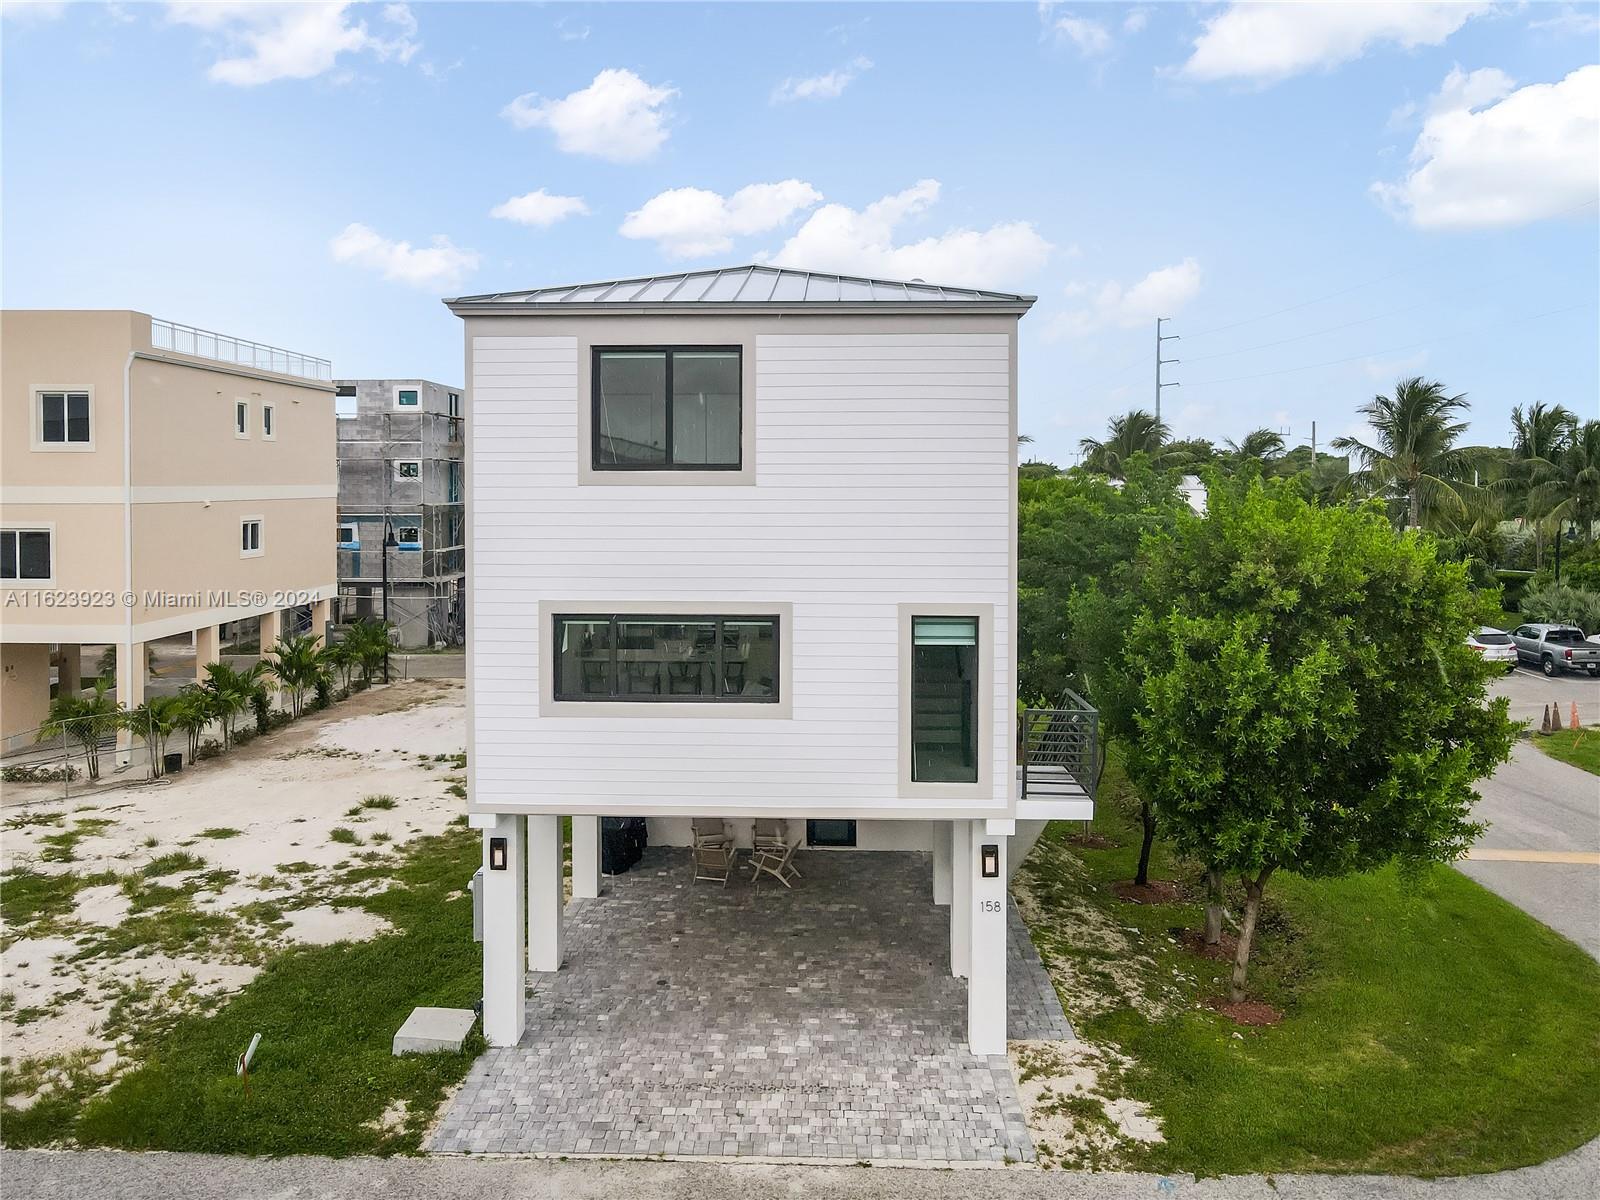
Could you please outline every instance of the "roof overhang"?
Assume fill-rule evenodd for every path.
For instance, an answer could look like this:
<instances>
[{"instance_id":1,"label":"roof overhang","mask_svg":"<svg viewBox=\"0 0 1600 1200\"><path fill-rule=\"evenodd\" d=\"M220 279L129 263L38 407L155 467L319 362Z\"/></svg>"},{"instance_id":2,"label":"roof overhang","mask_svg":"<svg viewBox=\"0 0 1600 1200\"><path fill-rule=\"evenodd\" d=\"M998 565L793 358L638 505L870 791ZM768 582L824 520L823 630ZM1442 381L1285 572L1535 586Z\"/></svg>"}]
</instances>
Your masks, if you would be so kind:
<instances>
[{"instance_id":1,"label":"roof overhang","mask_svg":"<svg viewBox=\"0 0 1600 1200\"><path fill-rule=\"evenodd\" d=\"M1033 305L1033 298L1020 301L913 302L899 303L885 301L851 302L746 303L732 302L612 303L543 303L480 301L469 298L442 301L457 316L573 317L588 314L643 315L730 314L819 316L840 315L949 315L998 314L1025 315Z\"/></svg>"}]
</instances>

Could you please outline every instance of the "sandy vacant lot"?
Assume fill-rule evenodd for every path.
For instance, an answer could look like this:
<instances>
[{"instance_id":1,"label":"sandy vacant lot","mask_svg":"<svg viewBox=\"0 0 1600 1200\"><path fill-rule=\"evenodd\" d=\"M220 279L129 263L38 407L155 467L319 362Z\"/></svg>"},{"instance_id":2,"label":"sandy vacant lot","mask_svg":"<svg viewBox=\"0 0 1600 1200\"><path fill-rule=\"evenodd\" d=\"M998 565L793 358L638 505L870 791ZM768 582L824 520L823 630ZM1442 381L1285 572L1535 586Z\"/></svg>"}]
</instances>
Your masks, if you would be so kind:
<instances>
[{"instance_id":1,"label":"sandy vacant lot","mask_svg":"<svg viewBox=\"0 0 1600 1200\"><path fill-rule=\"evenodd\" d=\"M248 982L275 950L288 945L370 937L383 927L378 917L342 903L383 881L350 885L338 879L351 866L384 862L412 839L439 832L464 811L464 699L460 683L427 679L369 689L341 704L157 784L120 789L64 803L46 787L8 787L0 811L0 890L9 919L0 938L0 1047L8 1069L35 1078L44 1062L95 1058L106 1072L118 1063L117 1045L131 1030L216 1004ZM7 1087L7 1102L27 1100Z\"/></svg>"}]
</instances>

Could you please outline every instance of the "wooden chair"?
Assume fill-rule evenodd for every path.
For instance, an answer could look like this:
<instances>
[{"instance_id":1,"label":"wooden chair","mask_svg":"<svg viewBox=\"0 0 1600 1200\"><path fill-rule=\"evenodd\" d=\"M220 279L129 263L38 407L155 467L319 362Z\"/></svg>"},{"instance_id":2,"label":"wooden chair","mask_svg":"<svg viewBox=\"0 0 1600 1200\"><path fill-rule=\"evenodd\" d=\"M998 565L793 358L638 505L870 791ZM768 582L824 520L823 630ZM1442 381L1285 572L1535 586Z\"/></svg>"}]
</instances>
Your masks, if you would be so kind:
<instances>
[{"instance_id":1,"label":"wooden chair","mask_svg":"<svg viewBox=\"0 0 1600 1200\"><path fill-rule=\"evenodd\" d=\"M753 822L752 837L752 854L758 854L764 850L777 852L781 855L789 843L789 822L785 819L758 818ZM791 867L792 874L798 878L799 872Z\"/></svg>"},{"instance_id":2,"label":"wooden chair","mask_svg":"<svg viewBox=\"0 0 1600 1200\"><path fill-rule=\"evenodd\" d=\"M720 818L694 818L692 822L695 873L693 878L697 882L703 880L722 883L725 887L734 870L736 849L733 836Z\"/></svg>"},{"instance_id":3,"label":"wooden chair","mask_svg":"<svg viewBox=\"0 0 1600 1200\"><path fill-rule=\"evenodd\" d=\"M778 848L757 849L752 855L753 879L755 889L758 893L762 874L770 875L786 888L792 888L792 880L799 878L799 872L794 868L792 860L800 844L797 838L792 844L787 842Z\"/></svg>"}]
</instances>

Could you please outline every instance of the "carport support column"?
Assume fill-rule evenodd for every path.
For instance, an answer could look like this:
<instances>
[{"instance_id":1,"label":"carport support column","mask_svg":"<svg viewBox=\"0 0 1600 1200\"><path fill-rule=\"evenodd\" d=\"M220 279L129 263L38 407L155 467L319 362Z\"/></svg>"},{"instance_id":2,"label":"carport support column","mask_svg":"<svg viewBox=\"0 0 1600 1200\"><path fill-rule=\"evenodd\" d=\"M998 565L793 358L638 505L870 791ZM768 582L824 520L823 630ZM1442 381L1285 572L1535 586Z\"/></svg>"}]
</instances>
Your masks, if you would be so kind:
<instances>
[{"instance_id":1,"label":"carport support column","mask_svg":"<svg viewBox=\"0 0 1600 1200\"><path fill-rule=\"evenodd\" d=\"M1006 868L1007 838L986 833L984 821L968 823L968 853L961 872L970 880L970 929L968 989L968 1046L973 1054L987 1056L1007 1053L1007 911ZM984 847L994 847L996 873L990 877L983 876Z\"/></svg>"},{"instance_id":2,"label":"carport support column","mask_svg":"<svg viewBox=\"0 0 1600 1200\"><path fill-rule=\"evenodd\" d=\"M119 704L126 709L135 709L144 702L148 663L145 642L117 643L115 647L116 697ZM119 768L127 766L133 761L132 747L135 731L126 726L119 726L116 735L116 763Z\"/></svg>"},{"instance_id":3,"label":"carport support column","mask_svg":"<svg viewBox=\"0 0 1600 1200\"><path fill-rule=\"evenodd\" d=\"M601 872L600 833L602 819L598 816L574 815L572 819L572 895L574 899L596 898L600 895Z\"/></svg>"},{"instance_id":4,"label":"carport support column","mask_svg":"<svg viewBox=\"0 0 1600 1200\"><path fill-rule=\"evenodd\" d=\"M483 1019L485 1039L493 1046L516 1046L525 1028L525 921L523 897L523 874L525 851L522 816L496 813L489 823L484 824L482 889L483 917ZM504 869L492 869L491 848L498 839L504 839L506 851Z\"/></svg>"},{"instance_id":5,"label":"carport support column","mask_svg":"<svg viewBox=\"0 0 1600 1200\"><path fill-rule=\"evenodd\" d=\"M267 654L275 649L278 639L284 633L283 610L271 610L260 615L258 633L258 659L265 662ZM269 676L265 684L268 697L269 706L275 709L282 707L283 697L275 676Z\"/></svg>"},{"instance_id":6,"label":"carport support column","mask_svg":"<svg viewBox=\"0 0 1600 1200\"><path fill-rule=\"evenodd\" d=\"M82 665L81 646L77 644L60 644L58 659L58 695L75 695L82 689Z\"/></svg>"},{"instance_id":7,"label":"carport support column","mask_svg":"<svg viewBox=\"0 0 1600 1200\"><path fill-rule=\"evenodd\" d=\"M194 632L195 670L195 681L204 684L208 678L205 668L208 664L220 662L220 625L209 625L197 628Z\"/></svg>"},{"instance_id":8,"label":"carport support column","mask_svg":"<svg viewBox=\"0 0 1600 1200\"><path fill-rule=\"evenodd\" d=\"M972 857L972 822L968 820L950 821L952 850L952 894L950 908L950 936L951 972L954 977L965 978L969 975L972 892L972 872L970 864Z\"/></svg>"},{"instance_id":9,"label":"carport support column","mask_svg":"<svg viewBox=\"0 0 1600 1200\"><path fill-rule=\"evenodd\" d=\"M564 902L561 818L557 815L528 815L527 819L527 881L528 969L537 972L554 972L560 969L563 952L562 921Z\"/></svg>"},{"instance_id":10,"label":"carport support column","mask_svg":"<svg viewBox=\"0 0 1600 1200\"><path fill-rule=\"evenodd\" d=\"M933 826L932 867L933 903L940 906L950 905L952 897L952 835L950 822L934 821Z\"/></svg>"}]
</instances>

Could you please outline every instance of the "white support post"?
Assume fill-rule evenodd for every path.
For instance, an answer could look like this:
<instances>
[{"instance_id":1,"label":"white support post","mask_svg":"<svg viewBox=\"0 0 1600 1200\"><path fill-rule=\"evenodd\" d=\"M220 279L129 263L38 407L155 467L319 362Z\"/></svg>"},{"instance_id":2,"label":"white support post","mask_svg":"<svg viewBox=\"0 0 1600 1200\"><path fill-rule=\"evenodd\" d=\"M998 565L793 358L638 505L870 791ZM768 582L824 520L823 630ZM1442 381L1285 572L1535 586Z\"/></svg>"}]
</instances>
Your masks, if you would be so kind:
<instances>
[{"instance_id":1,"label":"white support post","mask_svg":"<svg viewBox=\"0 0 1600 1200\"><path fill-rule=\"evenodd\" d=\"M284 633L283 610L273 610L261 614L259 619L258 640L258 659L266 662L266 655L275 649L278 639ZM275 710L283 706L283 696L279 688L276 676L269 676L266 686L269 706Z\"/></svg>"},{"instance_id":2,"label":"white support post","mask_svg":"<svg viewBox=\"0 0 1600 1200\"><path fill-rule=\"evenodd\" d=\"M572 899L596 898L600 895L601 877L601 863L600 842L601 820L599 816L575 815L571 817L572 827Z\"/></svg>"},{"instance_id":3,"label":"white support post","mask_svg":"<svg viewBox=\"0 0 1600 1200\"><path fill-rule=\"evenodd\" d=\"M983 821L970 823L969 848L964 872L970 881L970 928L968 990L968 1046L973 1054L982 1056L1005 1055L1007 1048L1007 921L1006 858L1008 838L986 833ZM990 847L992 876L984 874L985 849Z\"/></svg>"},{"instance_id":4,"label":"white support post","mask_svg":"<svg viewBox=\"0 0 1600 1200\"><path fill-rule=\"evenodd\" d=\"M520 1040L525 1027L525 959L526 955L523 877L525 852L522 817L510 814L494 814L481 823L483 830L483 1019L485 1039L493 1046L514 1047ZM503 869L496 869L491 854L498 839L504 839L505 857Z\"/></svg>"},{"instance_id":5,"label":"white support post","mask_svg":"<svg viewBox=\"0 0 1600 1200\"><path fill-rule=\"evenodd\" d=\"M120 705L131 710L144 702L148 662L145 642L117 643L115 647L116 699ZM133 761L132 744L136 731L124 725L118 727L116 735L116 766L125 768Z\"/></svg>"},{"instance_id":6,"label":"white support post","mask_svg":"<svg viewBox=\"0 0 1600 1200\"><path fill-rule=\"evenodd\" d=\"M202 684L207 680L206 666L220 661L220 625L208 625L197 628L194 632L195 664L195 682Z\"/></svg>"},{"instance_id":7,"label":"white support post","mask_svg":"<svg viewBox=\"0 0 1600 1200\"><path fill-rule=\"evenodd\" d=\"M563 953L562 921L564 902L561 818L556 815L528 815L527 819L527 874L528 970L539 972L554 972L560 969Z\"/></svg>"},{"instance_id":8,"label":"white support post","mask_svg":"<svg viewBox=\"0 0 1600 1200\"><path fill-rule=\"evenodd\" d=\"M933 903L943 907L951 904L952 895L952 822L934 821L933 826L932 865Z\"/></svg>"},{"instance_id":9,"label":"white support post","mask_svg":"<svg viewBox=\"0 0 1600 1200\"><path fill-rule=\"evenodd\" d=\"M967 978L969 971L972 892L971 838L972 822L968 820L951 821L952 861L952 896L950 908L951 946L951 974L959 978Z\"/></svg>"}]
</instances>

